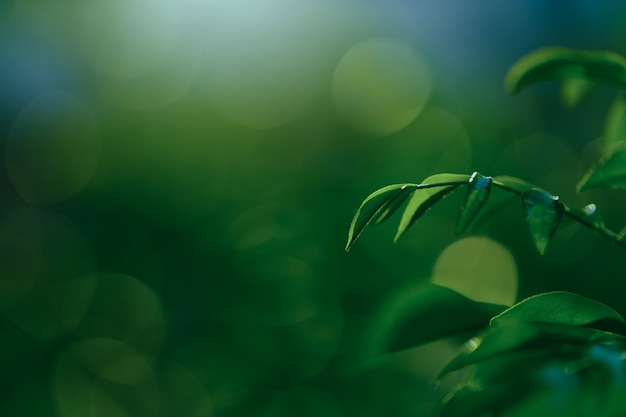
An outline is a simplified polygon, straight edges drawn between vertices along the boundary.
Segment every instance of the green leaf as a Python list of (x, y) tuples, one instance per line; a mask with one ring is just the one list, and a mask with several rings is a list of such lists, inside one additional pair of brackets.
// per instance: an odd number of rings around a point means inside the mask
[(492, 412), (496, 409), (501, 409), (507, 406), (510, 406), (512, 401), (517, 401), (517, 397), (512, 398), (509, 394), (513, 391), (510, 386), (510, 384), (503, 380), (503, 384), (486, 389), (473, 386), (466, 386), (454, 391), (445, 397), (435, 410), (435, 415), (441, 417), (480, 417), (492, 415)]
[(514, 192), (520, 195), (525, 191), (538, 187), (525, 181), (515, 177), (505, 176), (495, 176), (493, 181), (493, 185), (500, 188), (505, 190)]
[(561, 324), (523, 321), (512, 321), (497, 326), (493, 326), (481, 336), (472, 338), (465, 345), (461, 353), (446, 365), (440, 374), (439, 378), (449, 373), (470, 365), (484, 361), (505, 353), (516, 351), (522, 349), (548, 349), (556, 351), (563, 349), (572, 351), (574, 345), (581, 346), (586, 346), (599, 341), (624, 341), (623, 337), (592, 328), (565, 325)]
[(465, 232), (469, 226), (474, 220), (489, 198), (492, 186), (493, 178), (482, 175), (475, 171), (470, 178), (464, 202), (461, 207), (456, 227), (456, 234), (459, 235)]
[(387, 201), (383, 205), (379, 211), (373, 217), (371, 222), (377, 225), (383, 222), (392, 216), (403, 203), (405, 203), (412, 193), (416, 190), (416, 186), (405, 186), (396, 193)]
[(441, 370), (438, 379), (449, 373), (460, 369), (464, 367), (490, 358), (498, 354), (518, 348), (522, 345), (538, 337), (541, 333), (540, 328), (532, 323), (524, 322), (521, 322), (510, 325), (493, 328), (481, 336), (474, 337), (465, 343), (462, 351)]
[(607, 114), (601, 144), (605, 151), (612, 149), (616, 145), (626, 142), (626, 96), (621, 92), (613, 102)]
[(551, 239), (559, 225), (565, 210), (564, 206), (558, 199), (558, 198), (543, 190), (537, 189), (531, 189), (522, 193), (522, 207), (535, 245), (540, 254), (544, 254)]
[(398, 240), (414, 222), (420, 218), (426, 211), (457, 187), (469, 181), (470, 176), (462, 174), (436, 174), (425, 179), (423, 183), (419, 184), (416, 191), (412, 195), (402, 216), (400, 222), (394, 241), (397, 242)]
[(621, 143), (614, 146), (605, 157), (593, 166), (588, 171), (577, 186), (578, 191), (584, 191), (593, 188), (605, 186), (612, 188), (626, 188), (626, 143)]
[(624, 319), (613, 309), (600, 302), (566, 291), (557, 291), (538, 294), (525, 299), (502, 312), (490, 321), (490, 326), (497, 326), (512, 322), (525, 321), (555, 323), (576, 326), (585, 326), (603, 320), (615, 320), (624, 324)]
[(345, 248), (347, 252), (365, 228), (373, 219), (381, 222), (392, 214), (388, 212), (390, 202), (402, 195), (406, 195), (407, 190), (416, 190), (417, 184), (394, 184), (382, 188), (369, 195), (361, 204), (352, 220), (348, 234), (348, 240)]
[(519, 60), (510, 69), (505, 79), (505, 86), (510, 93), (514, 94), (518, 93), (529, 86), (539, 81), (552, 80), (560, 80), (570, 78), (575, 78), (615, 86), (621, 89), (626, 88), (626, 59), (612, 51), (582, 51), (565, 48), (549, 47), (532, 52)]
[(595, 85), (593, 82), (582, 78), (564, 78), (561, 85), (560, 95), (561, 101), (564, 106), (568, 108), (574, 108), (590, 93)]
[(505, 310), (505, 306), (474, 301), (448, 288), (432, 284), (425, 286), (421, 285), (412, 289), (404, 289), (386, 303), (381, 310), (367, 333), (367, 338), (363, 346), (363, 355), (365, 359), (400, 350), (409, 348), (465, 333), (477, 331), (486, 327), (493, 316)]

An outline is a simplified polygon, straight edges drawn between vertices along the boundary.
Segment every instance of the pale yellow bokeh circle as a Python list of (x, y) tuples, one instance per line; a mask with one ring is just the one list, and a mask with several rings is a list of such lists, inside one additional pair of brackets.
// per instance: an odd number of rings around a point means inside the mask
[(437, 259), (432, 276), (432, 283), (448, 287), (476, 301), (510, 305), (514, 303), (517, 292), (518, 278), (516, 263), (510, 251), (496, 241), (486, 237), (468, 237), (455, 242), (446, 248)]
[(429, 97), (431, 85), (428, 69), (423, 60), (411, 45), (398, 40), (386, 39), (373, 39), (356, 44), (344, 54), (335, 68), (332, 81), (332, 97), (338, 113), (348, 122), (360, 130), (373, 135), (386, 135), (397, 131), (409, 125), (418, 115)]

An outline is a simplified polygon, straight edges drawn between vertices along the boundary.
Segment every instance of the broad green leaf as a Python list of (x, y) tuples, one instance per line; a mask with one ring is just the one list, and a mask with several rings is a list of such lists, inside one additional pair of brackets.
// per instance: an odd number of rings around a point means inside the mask
[(624, 338), (597, 329), (559, 324), (524, 321), (512, 321), (496, 326), (491, 326), (489, 330), (482, 335), (471, 339), (466, 343), (462, 352), (445, 366), (440, 374), (440, 378), (448, 373), (458, 370), (466, 366), (478, 363), (492, 358), (502, 354), (523, 349), (550, 349), (556, 351), (563, 349), (572, 351), (574, 345), (585, 346), (602, 341), (621, 342)]
[(564, 205), (554, 196), (543, 190), (537, 189), (522, 192), (522, 202), (523, 212), (526, 218), (535, 245), (540, 254), (545, 254), (548, 245), (559, 225), (565, 210)]
[(520, 322), (509, 325), (493, 328), (481, 335), (474, 337), (464, 344), (463, 350), (442, 369), (438, 377), (438, 379), (449, 373), (492, 357), (498, 354), (516, 349), (522, 345), (538, 337), (541, 333), (540, 329), (536, 324), (525, 322)]
[(363, 201), (352, 220), (348, 234), (348, 239), (345, 250), (348, 251), (367, 225), (378, 216), (379, 224), (381, 221), (380, 216), (388, 217), (388, 215), (381, 214), (387, 204), (399, 195), (404, 195), (407, 189), (414, 189), (418, 186), (414, 184), (394, 184), (382, 188), (372, 193)]
[(363, 346), (363, 355), (365, 359), (388, 353), (421, 345), (441, 339), (471, 332), (475, 332), (486, 327), (492, 317), (505, 310), (505, 306), (474, 301), (448, 288), (432, 284), (411, 289), (404, 289), (395, 296), (386, 302), (367, 333), (367, 338)]
[(456, 229), (457, 236), (464, 233), (488, 200), (492, 186), (493, 178), (479, 174), (478, 172), (474, 172), (470, 177), (465, 199), (462, 205), (457, 222)]
[(508, 191), (512, 191), (516, 193), (521, 195), (523, 192), (537, 187), (525, 181), (515, 177), (505, 176), (496, 176), (493, 180), (493, 185)]
[(400, 223), (394, 241), (397, 241), (415, 221), (419, 219), (427, 210), (457, 187), (469, 181), (470, 176), (462, 174), (436, 174), (425, 179), (423, 183), (417, 185), (417, 189), (410, 198), (401, 218)]
[(595, 85), (593, 82), (582, 78), (566, 78), (562, 81), (560, 93), (560, 98), (563, 105), (568, 108), (574, 108), (590, 93)]
[(593, 188), (605, 186), (612, 188), (626, 188), (626, 142), (614, 146), (605, 157), (593, 166), (590, 169), (581, 180), (577, 187), (579, 191), (584, 191)]
[(552, 80), (561, 80), (569, 78), (575, 78), (615, 86), (621, 89), (626, 88), (626, 59), (612, 51), (582, 51), (556, 47), (549, 47), (534, 51), (523, 57), (512, 66), (505, 79), (505, 86), (510, 93), (514, 94), (518, 93), (529, 86), (539, 81)]
[(621, 92), (613, 102), (607, 114), (601, 144), (605, 151), (612, 149), (613, 147), (626, 141), (626, 95)]
[(490, 326), (503, 325), (512, 322), (525, 321), (555, 323), (576, 326), (585, 326), (603, 320), (615, 320), (624, 324), (624, 319), (613, 309), (600, 302), (566, 291), (555, 291), (535, 295), (525, 299), (514, 305), (493, 318), (490, 322)]

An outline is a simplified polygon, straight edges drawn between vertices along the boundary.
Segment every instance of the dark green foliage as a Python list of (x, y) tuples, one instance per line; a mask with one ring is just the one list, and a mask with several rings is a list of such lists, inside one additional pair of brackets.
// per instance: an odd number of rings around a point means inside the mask
[[(439, 379), (464, 369), (461, 381), (454, 390), (446, 395), (435, 409), (436, 415), (449, 417), (464, 416), (596, 416), (617, 417), (626, 415), (626, 323), (621, 315), (607, 305), (575, 293), (564, 291), (541, 293), (527, 298), (508, 308), (501, 306), (473, 301), (447, 288), (432, 285), (423, 287), (392, 308), (387, 308), (377, 321), (366, 344), (364, 360), (382, 354), (473, 332), (459, 353), (440, 372)], [(456, 188), (467, 186), (457, 219), (456, 232), (461, 235), (471, 226), (484, 220), (507, 201), (501, 194), (508, 194), (519, 198), (536, 249), (543, 255), (565, 216), (624, 246), (625, 226), (619, 234), (607, 228), (595, 205), (591, 203), (580, 209), (563, 203), (553, 194), (521, 179), (508, 176), (489, 177), (475, 172), (471, 175), (445, 174), (433, 175), (420, 184), (412, 184), (409, 192), (400, 185), (386, 187), (367, 197), (353, 219), (348, 238), (348, 249), (371, 221), (377, 224), (387, 220), (408, 199), (396, 234), (395, 241), (430, 208)], [(626, 59), (609, 51), (577, 51), (564, 48), (545, 48), (528, 55), (513, 65), (506, 78), (506, 87), (512, 93), (517, 93), (539, 81), (560, 80), (563, 105), (575, 107), (598, 82), (626, 89)], [(593, 165), (578, 185), (579, 192), (596, 187), (626, 188), (626, 101), (621, 93), (614, 102), (606, 120), (601, 148), (602, 159)], [(492, 199), (494, 187), (498, 196)]]
[(440, 339), (454, 336), (471, 334), (487, 326), (491, 317), (505, 310), (505, 306), (474, 301), (446, 287), (431, 284), (408, 293), (385, 308), (382, 314), (370, 329), (362, 355), (364, 359), (432, 342)]

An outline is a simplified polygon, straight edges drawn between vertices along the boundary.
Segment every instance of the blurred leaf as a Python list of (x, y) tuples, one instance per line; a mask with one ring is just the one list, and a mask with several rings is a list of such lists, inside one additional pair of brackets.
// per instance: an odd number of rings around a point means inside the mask
[(513, 65), (506, 76), (505, 86), (510, 93), (514, 94), (518, 93), (529, 86), (539, 81), (552, 80), (560, 80), (568, 78), (575, 78), (600, 83), (612, 85), (622, 89), (626, 88), (626, 60), (620, 55), (610, 51), (582, 51), (556, 47), (549, 47), (534, 51), (523, 57)]
[(607, 114), (601, 143), (606, 152), (616, 145), (626, 141), (626, 97), (624, 93), (620, 93), (613, 102)]
[(543, 190), (537, 189), (533, 189), (522, 192), (522, 204), (524, 213), (535, 245), (540, 254), (544, 254), (551, 239), (559, 225), (565, 210), (564, 205), (558, 201), (558, 197), (554, 196)]
[(577, 326), (585, 326), (601, 320), (615, 320), (624, 324), (624, 319), (613, 309), (600, 302), (566, 291), (557, 291), (538, 294), (525, 299), (502, 312), (490, 321), (490, 326), (497, 326), (512, 322), (526, 321), (556, 323)]
[(537, 187), (525, 181), (515, 177), (505, 176), (495, 176), (493, 183), (494, 185), (506, 190), (514, 192), (518, 194), (522, 194), (523, 192)]
[(622, 143), (613, 147), (606, 156), (593, 166), (592, 166), (579, 183), (577, 187), (578, 191), (584, 191), (593, 188), (605, 186), (612, 188), (626, 188), (626, 143)]
[(583, 78), (564, 78), (561, 85), (560, 95), (561, 101), (564, 106), (568, 108), (574, 108), (590, 93), (595, 85), (594, 83)]
[(465, 184), (471, 176), (462, 174), (436, 174), (425, 179), (422, 183), (417, 186), (418, 188), (411, 197), (402, 216), (394, 241), (397, 241), (415, 221), (419, 219), (427, 210), (460, 185)]
[(436, 408), (434, 414), (441, 417), (466, 417), (473, 416), (480, 417), (488, 415), (495, 409), (501, 408), (505, 405), (510, 405), (516, 398), (506, 394), (512, 391), (509, 387), (509, 384), (504, 383), (499, 386), (486, 389), (473, 386), (465, 386), (447, 395)]
[(493, 178), (482, 175), (475, 171), (470, 178), (464, 202), (461, 208), (457, 222), (456, 229), (457, 236), (464, 233), (488, 200), (492, 186)]
[(352, 220), (349, 231), (347, 244), (345, 249), (348, 251), (367, 225), (374, 219), (379, 223), (390, 216), (390, 214), (385, 214), (386, 205), (394, 200), (394, 198), (405, 194), (407, 189), (414, 189), (418, 186), (414, 184), (394, 184), (382, 188), (370, 194), (361, 204)]
[(401, 298), (385, 306), (381, 315), (377, 317), (374, 327), (370, 330), (364, 350), (364, 357), (368, 358), (381, 354), (409, 348), (468, 332), (474, 332), (486, 327), (492, 317), (502, 312), (506, 306), (474, 301), (448, 288), (432, 284), (411, 292), (402, 292)]
[(438, 378), (440, 378), (451, 372), (458, 370), (468, 365), (476, 363), (489, 358), (497, 354), (512, 350), (533, 339), (540, 335), (540, 331), (539, 327), (527, 322), (521, 322), (490, 329), (481, 336), (475, 337), (466, 342), (461, 353), (448, 363), (441, 371)]

